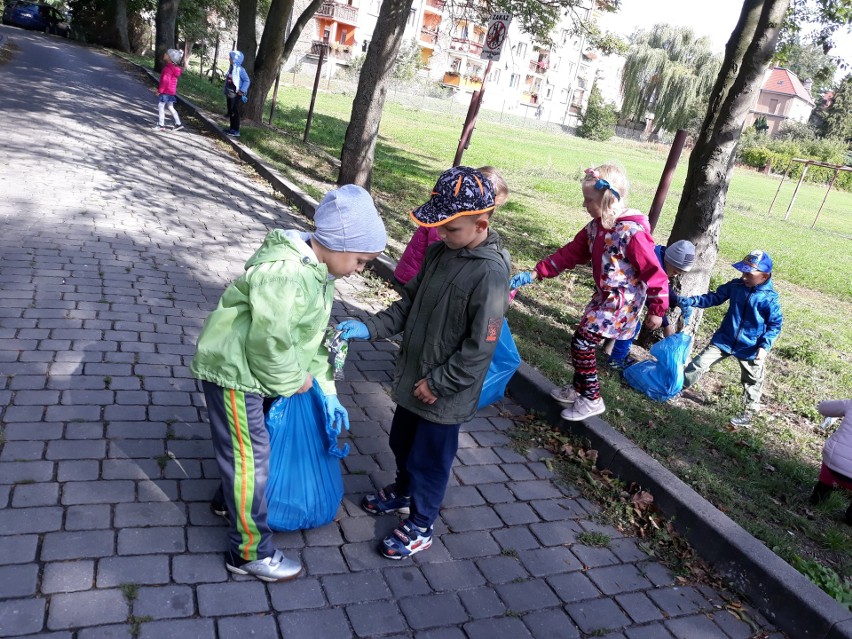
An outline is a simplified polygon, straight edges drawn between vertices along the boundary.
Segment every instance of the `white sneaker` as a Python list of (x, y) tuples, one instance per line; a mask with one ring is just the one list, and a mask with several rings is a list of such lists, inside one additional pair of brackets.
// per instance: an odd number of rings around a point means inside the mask
[(276, 549), (273, 556), (242, 563), (234, 560), (233, 556), (229, 553), (226, 562), (226, 569), (232, 573), (240, 575), (252, 575), (265, 582), (275, 582), (286, 581), (297, 578), (302, 572), (302, 565), (297, 561), (286, 558), (280, 550)]
[(578, 397), (577, 393), (572, 384), (570, 384), (563, 387), (553, 389), (550, 394), (553, 399), (560, 403), (567, 404), (572, 404), (576, 401)]
[(573, 405), (565, 409), (561, 413), (562, 420), (571, 421), (581, 421), (592, 416), (605, 412), (605, 405), (602, 398), (592, 400), (579, 395)]

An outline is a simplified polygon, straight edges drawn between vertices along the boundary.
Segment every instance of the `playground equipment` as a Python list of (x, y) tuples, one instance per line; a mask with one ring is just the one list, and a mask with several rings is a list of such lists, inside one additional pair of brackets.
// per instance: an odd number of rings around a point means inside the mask
[(789, 219), (792, 210), (800, 187), (804, 180), (810, 166), (815, 166), (834, 169), (834, 173), (828, 187), (811, 227), (813, 229), (823, 208), (828, 195), (840, 171), (852, 171), (852, 167), (822, 162), (814, 160), (796, 158), (792, 158), (789, 163), (771, 203), (769, 208), (768, 215), (770, 214), (780, 191), (794, 163), (804, 163), (802, 173), (796, 186), (791, 200), (788, 206), (784, 219), (785, 221)]

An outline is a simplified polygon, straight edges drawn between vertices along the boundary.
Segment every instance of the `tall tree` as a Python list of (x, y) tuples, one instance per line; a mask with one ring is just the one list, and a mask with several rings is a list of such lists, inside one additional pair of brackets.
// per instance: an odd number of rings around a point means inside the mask
[(238, 21), (239, 29), (237, 46), (245, 55), (244, 66), (251, 77), (252, 85), (248, 102), (245, 109), (245, 114), (248, 119), (261, 121), (265, 98), (273, 84), (282, 61), (288, 58), (304, 28), (325, 0), (310, 0), (296, 20), (292, 21), (290, 33), (285, 39), (287, 24), (294, 12), (294, 0), (270, 0), (259, 47), (257, 43), (255, 25), (257, 20), (258, 0), (240, 0)]
[(636, 120), (642, 120), (647, 112), (654, 112), (654, 132), (658, 133), (662, 129), (672, 131), (686, 127), (696, 104), (705, 104), (710, 91), (717, 76), (721, 62), (712, 52), (709, 38), (697, 38), (691, 29), (661, 23), (648, 30), (639, 30), (631, 38), (632, 42), (622, 74), (622, 90), (624, 97), (621, 113)]
[(115, 14), (114, 23), (118, 41), (118, 49), (124, 52), (130, 52), (130, 44), (128, 28), (128, 5), (127, 0), (115, 0)]
[[(363, 64), (341, 155), (341, 167), (337, 184), (355, 183), (369, 189), (376, 142), (389, 78), (393, 71), (404, 28), (413, 0), (383, 0), (380, 10), (377, 25)], [(563, 14), (571, 19), (573, 33), (583, 33), (591, 45), (606, 53), (623, 50), (623, 43), (619, 38), (601, 32), (591, 21), (587, 0), (484, 0), (477, 2), (466, 0), (448, 0), (446, 7), (450, 21), (465, 20), (484, 24), (491, 12), (504, 11), (514, 15), (523, 30), (544, 46), (552, 41), (552, 32)], [(597, 0), (596, 7), (602, 11), (617, 11), (621, 0)]]
[(721, 69), (709, 98), (709, 106), (689, 161), (687, 174), (669, 243), (682, 239), (691, 240), (696, 246), (696, 267), (682, 278), (682, 288), (687, 293), (705, 292), (708, 287), (711, 271), (718, 255), (718, 243), (728, 186), (744, 121), (759, 92), (763, 77), (775, 50), (778, 37), (790, 0), (745, 0), (738, 22), (727, 44)]
[(180, 0), (158, 0), (155, 21), (155, 49), (154, 70), (158, 72), (164, 67), (163, 56), (169, 48), (174, 48), (176, 44), (175, 39), (177, 13), (179, 8)]
[(802, 42), (800, 37), (797, 36), (791, 40), (778, 47), (773, 62), (790, 70), (803, 82), (809, 80), (813, 82), (810, 92), (815, 101), (831, 86), (836, 67), (835, 61), (823, 51), (823, 47), (811, 42)]
[(823, 136), (844, 140), (848, 143), (852, 143), (852, 73), (843, 79), (835, 91), (830, 104), (824, 111), (824, 117), (821, 128)]

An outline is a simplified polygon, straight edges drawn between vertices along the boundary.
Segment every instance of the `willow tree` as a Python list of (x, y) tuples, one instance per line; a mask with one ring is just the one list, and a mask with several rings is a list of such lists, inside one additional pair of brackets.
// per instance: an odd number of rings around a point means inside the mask
[(685, 127), (694, 114), (698, 105), (706, 104), (707, 97), (719, 72), (721, 61), (711, 50), (709, 38), (697, 38), (691, 29), (671, 26), (666, 24), (657, 24), (651, 30), (639, 30), (631, 37), (631, 45), (622, 74), (622, 90), (624, 97), (621, 114), (636, 120), (644, 119), (646, 112), (654, 112), (654, 133), (663, 129), (673, 131)]

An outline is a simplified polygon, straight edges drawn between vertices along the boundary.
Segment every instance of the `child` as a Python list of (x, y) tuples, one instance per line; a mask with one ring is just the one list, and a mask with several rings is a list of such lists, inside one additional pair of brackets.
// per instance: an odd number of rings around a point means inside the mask
[(458, 444), (460, 424), (474, 417), (483, 383), (499, 337), (509, 297), (510, 258), (497, 235), (488, 225), (494, 206), (494, 186), (476, 169), (461, 166), (450, 169), (440, 176), (429, 201), (410, 213), (417, 225), (437, 229), (441, 242), (430, 246), (418, 274), (403, 287), (400, 300), (365, 322), (346, 320), (339, 325), (345, 338), (372, 339), (387, 338), (403, 331), (402, 347), (395, 371), (394, 397), (397, 404), (390, 433), (390, 446), (397, 462), (396, 482), (364, 498), (361, 506), (370, 514), (400, 513), (409, 517), (379, 544), (380, 554), (389, 559), (398, 560), (430, 548), (434, 525), (445, 493)]
[(251, 574), (264, 581), (283, 581), (297, 577), (301, 570), (300, 562), (288, 559), (272, 545), (272, 532), (268, 525), (265, 489), (269, 468), (269, 438), (264, 419), (263, 399), (307, 392), (316, 380), (325, 394), (327, 415), (338, 425), (348, 426), (348, 415), (337, 399), (327, 350), (322, 344), (333, 302), (334, 279), (359, 272), (386, 247), (386, 231), (369, 194), (363, 188), (349, 184), (327, 194), (315, 212), (315, 233), (275, 230), (268, 233), (263, 244), (245, 264), (245, 273), (228, 287), (201, 332), (191, 370), (202, 383), (208, 411), (214, 449), (223, 484), (210, 506), (216, 514), (227, 515), (230, 523), (226, 568), (237, 575)]
[(639, 314), (647, 299), (649, 312), (644, 323), (652, 329), (659, 328), (668, 306), (667, 277), (656, 256), (647, 218), (638, 211), (626, 208), (628, 182), (623, 170), (615, 165), (605, 164), (593, 169), (586, 169), (582, 185), (585, 207), (592, 219), (567, 245), (538, 263), (533, 272), (521, 272), (513, 277), (510, 286), (514, 289), (538, 279), (554, 277), (563, 271), (591, 262), (596, 289), (572, 338), (571, 351), (574, 375), (572, 384), (553, 390), (551, 396), (557, 401), (568, 406), (560, 414), (567, 421), (579, 421), (605, 411), (597, 373), (595, 347), (607, 338), (624, 339), (634, 335), (639, 324)]
[(179, 66), (184, 54), (176, 49), (169, 49), (162, 55), (165, 66), (161, 72), (158, 90), (159, 101), (158, 108), (158, 124), (154, 129), (158, 131), (165, 131), (165, 109), (168, 108), (174, 121), (174, 131), (182, 130), (183, 126), (175, 108), (177, 83), (183, 69)]
[[(818, 479), (810, 499), (811, 503), (815, 505), (825, 500), (834, 489), (836, 485), (848, 490), (852, 490), (852, 399), (823, 401), (819, 404), (818, 410), (821, 415), (828, 417), (843, 417), (842, 421), (836, 431), (826, 442), (823, 449), (823, 461)], [(845, 516), (846, 523), (852, 525), (852, 505), (847, 510)]]
[(250, 84), (250, 80), (247, 73), (241, 64), (244, 59), (244, 54), (237, 50), (229, 52), (230, 65), (226, 75), (224, 91), (227, 104), (227, 114), (230, 120), (230, 128), (224, 132), (234, 137), (240, 137), (240, 114), (241, 104), (247, 102), (247, 94)]
[[(404, 285), (416, 275), (419, 270), (425, 256), (428, 246), (441, 240), (436, 227), (419, 226), (415, 231), (404, 251), (394, 272), (394, 278), (398, 284)], [(476, 170), (490, 180), (494, 188), (494, 206), (495, 210), (504, 204), (509, 194), (508, 186), (502, 176), (493, 166), (483, 166)]]
[[(695, 257), (695, 246), (687, 240), (680, 240), (667, 247), (658, 244), (654, 250), (660, 265), (665, 271), (670, 283), (668, 288), (669, 308), (677, 304), (677, 296), (671, 285), (671, 278), (684, 274), (692, 269)], [(616, 341), (610, 354), (609, 363), (610, 367), (621, 370), (635, 362), (629, 356), (630, 348), (638, 331), (637, 326), (637, 333), (628, 338)], [(668, 337), (675, 333), (675, 326), (670, 324), (668, 320), (664, 315), (662, 322), (664, 336)]]
[(682, 307), (707, 308), (720, 305), (730, 300), (728, 310), (720, 326), (711, 338), (711, 343), (692, 360), (685, 370), (684, 388), (692, 387), (714, 364), (733, 355), (739, 362), (744, 393), (745, 411), (729, 420), (733, 426), (749, 426), (754, 413), (760, 410), (760, 400), (764, 379), (766, 356), (780, 332), (782, 324), (782, 315), (777, 293), (770, 281), (773, 263), (769, 255), (762, 250), (755, 250), (732, 267), (742, 272), (741, 278), (732, 280), (721, 286), (714, 292), (695, 296), (678, 298), (678, 305)]

